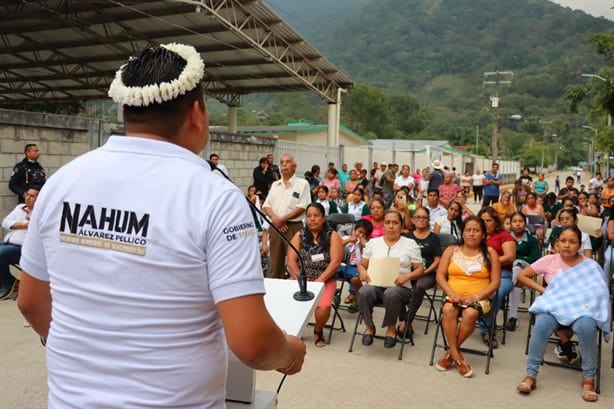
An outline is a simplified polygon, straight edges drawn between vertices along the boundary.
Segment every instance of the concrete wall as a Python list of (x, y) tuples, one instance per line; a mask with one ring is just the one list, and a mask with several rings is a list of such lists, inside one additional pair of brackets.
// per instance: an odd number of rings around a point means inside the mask
[(78, 117), (8, 110), (0, 109), (0, 156), (1, 178), (0, 185), (1, 211), (2, 217), (15, 207), (17, 200), (16, 196), (9, 190), (8, 185), (13, 166), (24, 158), (24, 148), (27, 143), (34, 143), (38, 145), (41, 153), (39, 161), (45, 168), (49, 177), (57, 169), (77, 156), (97, 146), (102, 127), (101, 121)]
[(207, 159), (211, 153), (215, 153), (219, 155), (220, 161), (228, 170), (229, 175), (238, 186), (244, 191), (253, 183), (253, 169), (258, 166), (260, 158), (265, 157), (269, 153), (273, 153), (277, 139), (272, 137), (250, 136), (216, 132), (211, 132), (209, 143), (202, 155)]
[[(112, 133), (123, 133), (121, 124), (106, 122), (80, 117), (0, 109), (0, 217), (2, 218), (17, 205), (17, 197), (7, 188), (13, 166), (24, 158), (24, 146), (29, 143), (38, 144), (40, 151), (39, 161), (46, 170), (48, 178), (60, 167), (76, 157), (103, 144)], [(203, 155), (206, 159), (213, 152), (217, 153), (229, 171), (230, 176), (243, 191), (253, 182), (253, 170), (258, 164), (259, 159), (274, 151), (276, 138), (250, 136), (213, 132), (210, 135), (210, 141)]]

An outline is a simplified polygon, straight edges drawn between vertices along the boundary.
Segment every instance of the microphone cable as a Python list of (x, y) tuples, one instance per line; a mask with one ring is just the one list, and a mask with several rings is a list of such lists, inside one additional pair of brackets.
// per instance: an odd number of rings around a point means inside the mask
[[(305, 267), (304, 262), (300, 256), (300, 252), (283, 234), (279, 228), (275, 226), (270, 218), (253, 203), (246, 196), (246, 200), (251, 209), (261, 216), (269, 225), (281, 238), (284, 243), (288, 245), (296, 254), (300, 265), (301, 270), (300, 275), (305, 275)], [(234, 185), (238, 187), (235, 183), (229, 176), (210, 161), (206, 160), (210, 167), (212, 171), (216, 171), (227, 180)]]
[[(301, 271), (300, 274), (305, 276), (305, 267), (304, 262), (301, 257), (299, 251), (282, 233), (272, 222), (271, 219), (246, 197), (246, 200), (250, 208), (262, 217), (269, 225), (282, 239), (297, 255), (297, 258), (300, 264)], [(219, 174), (234, 185), (238, 187), (230, 177), (209, 160), (206, 160), (210, 167), (213, 172), (217, 170)], [(287, 374), (284, 374), (276, 390), (276, 394), (278, 395), (283, 385), (286, 378), (287, 378)], [(299, 290), (302, 292), (303, 289), (299, 286)]]

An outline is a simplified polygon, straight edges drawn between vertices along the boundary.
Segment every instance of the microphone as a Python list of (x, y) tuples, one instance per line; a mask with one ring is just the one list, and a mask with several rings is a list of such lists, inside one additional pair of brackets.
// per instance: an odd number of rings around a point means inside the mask
[[(309, 301), (315, 298), (315, 296), (313, 292), (307, 290), (307, 276), (305, 272), (305, 266), (299, 251), (283, 234), (272, 222), (269, 217), (256, 206), (246, 196), (246, 200), (251, 209), (261, 216), (265, 220), (268, 222), (271, 228), (276, 231), (281, 238), (297, 255), (300, 266), (300, 273), (297, 277), (297, 281), (299, 286), (299, 291), (294, 293), (293, 296), (294, 300), (302, 302)], [(214, 164), (210, 160), (206, 160), (212, 171), (218, 171), (220, 175), (230, 182), (236, 185), (232, 179), (227, 174), (222, 171)]]

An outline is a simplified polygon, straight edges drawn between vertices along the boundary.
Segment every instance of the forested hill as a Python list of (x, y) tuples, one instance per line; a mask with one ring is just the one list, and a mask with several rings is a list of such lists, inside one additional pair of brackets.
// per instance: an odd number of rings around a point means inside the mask
[[(491, 71), (497, 68), (509, 70), (527, 70), (531, 75), (552, 74), (556, 82), (577, 81), (577, 69), (591, 69), (600, 61), (585, 40), (590, 34), (614, 29), (614, 22), (562, 7), (545, 0), (374, 0), (365, 5), (368, 0), (284, 0), (283, 7), (287, 14), (279, 13), (355, 80), (395, 91), (403, 90), (418, 92), (433, 79), (443, 75), (480, 76), (483, 71)], [(274, 5), (281, 0), (272, 0)]]
[[(329, 37), (330, 41), (320, 45), (329, 53), (330, 58), (350, 73), (355, 80), (362, 81), (388, 89), (418, 91), (440, 75), (458, 75), (475, 78), (485, 71), (491, 71), (497, 68), (509, 70), (526, 70), (528, 75), (539, 76), (540, 81), (564, 83), (577, 81), (577, 70), (583, 67), (592, 68), (599, 59), (585, 42), (589, 34), (613, 30), (614, 22), (602, 18), (598, 19), (581, 12), (567, 9), (545, 0), (377, 0), (364, 7), (356, 17), (348, 21)], [(550, 90), (557, 95), (543, 95), (550, 98), (561, 94), (554, 89)]]
[(371, 2), (371, 0), (266, 0), (266, 4), (277, 14), (286, 21), (298, 32), (310, 42), (318, 48), (323, 45), (329, 44), (331, 35), (343, 24), (347, 21), (357, 16), (363, 7)]
[[(401, 137), (439, 138), (470, 145), (477, 125), (486, 135), (491, 132), (492, 114), (488, 108), (492, 88), (483, 86), (483, 73), (498, 70), (513, 71), (511, 88), (501, 88), (501, 117), (509, 119), (512, 114), (533, 120), (533, 125), (543, 119), (554, 122), (551, 129), (545, 130), (543, 126), (516, 128), (512, 123), (502, 123), (507, 155), (516, 155), (529, 136), (536, 138), (545, 132), (562, 133), (564, 128), (578, 127), (569, 123), (568, 104), (562, 97), (568, 85), (585, 81), (579, 74), (597, 71), (611, 62), (605, 61), (587, 41), (591, 34), (614, 31), (614, 22), (562, 7), (547, 0), (370, 0), (266, 0), (274, 4), (279, 3), (285, 12), (272, 7), (278, 13), (356, 82), (379, 88), (389, 95), (409, 94), (415, 96), (424, 119), (424, 127)], [(505, 135), (506, 129), (512, 129), (518, 133), (509, 138)], [(361, 130), (385, 137), (377, 129)], [(349, 93), (345, 100), (350, 104), (351, 98)]]

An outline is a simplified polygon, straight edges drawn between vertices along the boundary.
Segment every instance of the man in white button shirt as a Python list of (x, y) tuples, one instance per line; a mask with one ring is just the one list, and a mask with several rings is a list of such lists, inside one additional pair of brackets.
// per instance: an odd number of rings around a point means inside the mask
[(18, 264), (21, 254), (21, 250), (28, 226), (31, 213), (40, 189), (38, 186), (32, 186), (27, 188), (24, 194), (25, 204), (21, 203), (14, 208), (2, 221), (2, 228), (9, 230), (0, 246), (0, 300), (10, 297), (14, 290), (16, 281), (10, 273), (9, 265), (14, 264)]
[(214, 175), (207, 162), (198, 155), (208, 143), (208, 116), (204, 99), (204, 63), (194, 47), (174, 43), (149, 47), (120, 67), (108, 93), (123, 108), (126, 136), (112, 135), (104, 146), (85, 154), (59, 169), (42, 189), (26, 235), (20, 264), (23, 270), (18, 306), (35, 331), (47, 341), (48, 408), (219, 408), (224, 406), (228, 348), (249, 367), (264, 370), (277, 369), (285, 375), (301, 371), (306, 345), (296, 337), (284, 335), (268, 314), (263, 300), (264, 286), (254, 222), (243, 193), (229, 181)]
[[(280, 160), (280, 170), (282, 178), (272, 184), (271, 188), (263, 205), (263, 210), (271, 220), (273, 225), (279, 229), (287, 240), (291, 240), (295, 233), (301, 229), (304, 212), (311, 201), (311, 196), (309, 183), (305, 179), (297, 178), (295, 174), (297, 166), (292, 155), (284, 154)], [(285, 278), (285, 258), (289, 247), (286, 243), (273, 228), (269, 229), (270, 236), (270, 258), (269, 277), (274, 278)]]

